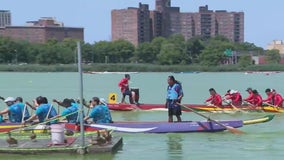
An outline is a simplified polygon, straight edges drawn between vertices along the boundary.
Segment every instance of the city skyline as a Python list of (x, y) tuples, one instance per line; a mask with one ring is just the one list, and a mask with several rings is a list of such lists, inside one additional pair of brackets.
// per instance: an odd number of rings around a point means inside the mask
[[(121, 0), (109, 0), (99, 1), (85, 0), (78, 3), (63, 0), (59, 1), (51, 0), (47, 2), (45, 1), (28, 0), (24, 1), (17, 1), (17, 5), (15, 5), (15, 0), (0, 0), (1, 4), (1, 10), (10, 10), (12, 15), (12, 25), (18, 26), (25, 25), (25, 22), (43, 17), (56, 17), (57, 20), (63, 22), (65, 26), (72, 27), (83, 27), (85, 30), (85, 41), (91, 43), (97, 42), (101, 40), (111, 41), (111, 10), (116, 9), (124, 9), (128, 7), (138, 7), (139, 3), (149, 4), (149, 8), (152, 10), (155, 6), (155, 0), (133, 0), (129, 1)], [(258, 46), (265, 48), (272, 40), (283, 40), (284, 38), (283, 27), (284, 29), (284, 23), (281, 16), (284, 12), (281, 7), (284, 2), (279, 0), (267, 1), (252, 1), (248, 2), (245, 0), (232, 1), (224, 0), (200, 0), (196, 1), (182, 0), (172, 0), (172, 6), (179, 6), (182, 12), (197, 12), (199, 6), (208, 5), (210, 10), (244, 11), (245, 15), (245, 41), (254, 43)]]

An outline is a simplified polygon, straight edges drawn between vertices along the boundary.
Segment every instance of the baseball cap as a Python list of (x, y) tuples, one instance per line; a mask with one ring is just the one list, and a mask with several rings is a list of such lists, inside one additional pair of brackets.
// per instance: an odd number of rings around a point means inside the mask
[(100, 102), (104, 104), (105, 105), (107, 105), (107, 103), (105, 99), (104, 98), (100, 98)]
[(3, 101), (6, 102), (14, 102), (15, 100), (16, 99), (12, 97), (8, 97)]

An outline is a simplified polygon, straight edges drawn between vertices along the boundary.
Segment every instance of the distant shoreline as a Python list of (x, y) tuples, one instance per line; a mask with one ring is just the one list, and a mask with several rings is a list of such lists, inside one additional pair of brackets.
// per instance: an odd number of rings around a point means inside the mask
[[(284, 71), (284, 65), (278, 64), (254, 65), (248, 66), (244, 68), (240, 67), (237, 65), (227, 65), (213, 66), (191, 65), (166, 65), (144, 64), (136, 64), (132, 63), (126, 64), (108, 64), (102, 63), (104, 64), (91, 64), (87, 65), (87, 64), (82, 65), (84, 73), (92, 73), (90, 72), (96, 73), (96, 72), (100, 73), (107, 72), (105, 73), (112, 72), (165, 72), (184, 73), (188, 73), (211, 72), (249, 72), (247, 73), (254, 72), (267, 72), (272, 71), (270, 72)], [(0, 64), (0, 71), (3, 72), (78, 72), (77, 64), (56, 64), (50, 65), (28, 64), (17, 65), (15, 64), (11, 65), (5, 64)]]

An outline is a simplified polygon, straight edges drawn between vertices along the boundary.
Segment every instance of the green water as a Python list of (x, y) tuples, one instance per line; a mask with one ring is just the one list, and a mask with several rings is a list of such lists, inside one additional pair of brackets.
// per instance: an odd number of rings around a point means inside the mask
[[(11, 159), (51, 160), (55, 159), (90, 160), (94, 160), (98, 159), (105, 160), (155, 159), (168, 160), (207, 159), (283, 159), (284, 154), (283, 150), (284, 146), (284, 115), (278, 114), (273, 121), (267, 123), (241, 127), (240, 129), (247, 133), (243, 135), (234, 135), (229, 132), (211, 133), (193, 133), (171, 134), (134, 134), (114, 133), (115, 135), (122, 136), (124, 140), (124, 144), (121, 150), (114, 154), (109, 153), (105, 154), (87, 155), (83, 156), (75, 154), (68, 155), (24, 155), (1, 155), (1, 159)], [(273, 74), (269, 75), (261, 74), (227, 73), (205, 73), (191, 74), (155, 73), (140, 73), (136, 74), (131, 74), (131, 81), (130, 86), (140, 88), (140, 102), (149, 103), (164, 103), (167, 83), (167, 76), (172, 74), (182, 83), (185, 95), (182, 103), (195, 103), (200, 104), (209, 96), (208, 89), (214, 87), (220, 94), (224, 94), (228, 89), (235, 89), (240, 91), (245, 98), (248, 95), (244, 90), (248, 87), (257, 88), (264, 98), (265, 97), (264, 90), (267, 88), (273, 88), (284, 94), (284, 87), (282, 81), (284, 78), (284, 73)], [(22, 96), (24, 100), (30, 102), (36, 97), (40, 95), (48, 97), (50, 101), (55, 98), (60, 100), (66, 97), (70, 97), (75, 98), (79, 97), (79, 73), (16, 73), (0, 72), (0, 95), (4, 97), (11, 96)], [(103, 97), (107, 99), (109, 93), (119, 93), (118, 82), (123, 76), (122, 74), (84, 74), (84, 96), (87, 100), (94, 96)], [(167, 112), (151, 111), (137, 111), (133, 112), (112, 112), (113, 119), (121, 121), (146, 121), (167, 120)], [(264, 113), (251, 113), (249, 114), (238, 113), (234, 114), (206, 114), (215, 119), (247, 119), (264, 116)], [(202, 118), (192, 113), (183, 113), (182, 120), (203, 120)], [(0, 101), (0, 108), (3, 109), (6, 105)], [(117, 98), (120, 100), (120, 93)]]

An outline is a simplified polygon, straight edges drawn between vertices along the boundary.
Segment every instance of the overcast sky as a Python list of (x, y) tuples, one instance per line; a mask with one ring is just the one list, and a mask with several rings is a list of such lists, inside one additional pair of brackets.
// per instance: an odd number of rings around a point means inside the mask
[[(76, 27), (85, 27), (85, 42), (93, 43), (102, 40), (111, 40), (111, 9), (123, 9), (129, 7), (137, 7), (139, 3), (149, 4), (150, 9), (153, 10), (155, 6), (155, 0), (0, 0), (0, 10), (10, 10), (12, 14), (12, 25), (24, 25), (26, 21), (37, 20), (41, 17), (56, 17), (57, 20), (63, 22), (65, 26)], [(267, 44), (274, 40), (284, 40), (284, 0), (206, 0), (172, 0), (172, 6), (179, 6), (182, 12), (197, 12), (199, 6), (208, 5), (210, 10), (244, 11), (245, 15), (245, 41), (254, 43), (258, 46), (266, 48)]]

